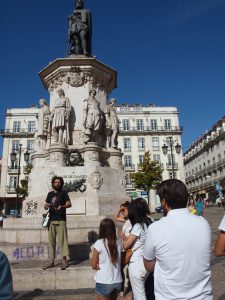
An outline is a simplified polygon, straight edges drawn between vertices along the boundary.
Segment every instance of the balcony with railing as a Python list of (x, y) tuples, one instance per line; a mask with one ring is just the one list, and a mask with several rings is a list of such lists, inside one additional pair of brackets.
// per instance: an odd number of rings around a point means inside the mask
[(123, 166), (125, 171), (135, 171), (135, 165), (133, 164), (131, 165), (125, 165)]
[(127, 183), (126, 186), (127, 191), (128, 190), (133, 189), (135, 189), (135, 187), (134, 183)]
[(8, 137), (15, 136), (26, 136), (33, 137), (36, 131), (37, 130), (32, 129), (32, 130), (29, 128), (21, 128), (20, 130), (16, 131), (12, 129), (0, 129), (0, 136), (5, 137), (10, 136)]
[(19, 168), (18, 167), (14, 168), (16, 167), (8, 167), (8, 173), (11, 174), (17, 174), (19, 170)]
[(166, 163), (166, 168), (169, 169), (174, 169), (172, 168), (177, 169), (178, 169), (178, 163), (172, 163), (174, 164), (170, 163)]
[(135, 126), (133, 127), (125, 128), (122, 126), (120, 126), (119, 131), (120, 129), (120, 133), (127, 132), (154, 132), (152, 133), (159, 132), (183, 132), (183, 126), (173, 126), (169, 127), (159, 126), (158, 127), (153, 129), (149, 126), (145, 126), (139, 127)]
[(12, 186), (7, 186), (6, 190), (8, 194), (16, 194), (16, 187)]

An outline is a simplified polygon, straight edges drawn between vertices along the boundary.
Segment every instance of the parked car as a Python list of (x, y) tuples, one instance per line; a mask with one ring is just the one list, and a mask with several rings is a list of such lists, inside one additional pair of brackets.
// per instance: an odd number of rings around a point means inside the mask
[(157, 207), (156, 206), (155, 211), (158, 213), (163, 213), (163, 207), (161, 205)]

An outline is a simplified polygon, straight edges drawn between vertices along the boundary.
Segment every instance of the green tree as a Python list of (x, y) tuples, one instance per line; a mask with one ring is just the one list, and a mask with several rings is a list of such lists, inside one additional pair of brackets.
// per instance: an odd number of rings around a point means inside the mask
[(27, 179), (24, 179), (20, 180), (20, 185), (18, 189), (18, 193), (20, 197), (21, 195), (24, 200), (28, 195), (28, 181)]
[(149, 151), (146, 151), (144, 155), (144, 159), (142, 163), (140, 163), (140, 171), (138, 172), (132, 173), (131, 172), (130, 177), (133, 181), (135, 186), (135, 188), (143, 190), (147, 192), (148, 200), (148, 205), (150, 204), (149, 197), (150, 193), (150, 189), (153, 189), (161, 182), (162, 178), (162, 171), (159, 163), (160, 162), (151, 160), (151, 156)]

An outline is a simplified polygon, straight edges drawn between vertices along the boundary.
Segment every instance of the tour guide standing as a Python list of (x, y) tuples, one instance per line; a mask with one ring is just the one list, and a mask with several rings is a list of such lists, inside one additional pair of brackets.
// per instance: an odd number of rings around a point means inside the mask
[(48, 264), (42, 267), (45, 270), (54, 266), (55, 253), (56, 243), (56, 236), (58, 236), (58, 240), (62, 261), (61, 269), (64, 270), (68, 267), (67, 258), (69, 254), (67, 234), (66, 221), (66, 208), (70, 208), (72, 206), (68, 194), (63, 189), (64, 182), (62, 177), (55, 176), (52, 180), (52, 186), (54, 190), (48, 193), (44, 207), (46, 211), (48, 208), (50, 212), (50, 224), (48, 229), (48, 233), (50, 256), (50, 260)]
[(212, 300), (211, 272), (210, 268), (211, 240), (211, 232), (208, 222), (202, 217), (191, 214), (186, 206), (188, 201), (188, 194), (187, 189), (184, 183), (175, 179), (170, 179), (163, 182), (158, 186), (157, 190), (163, 209), (167, 212), (167, 216), (149, 226), (147, 230), (147, 236), (143, 254), (145, 267), (150, 272), (154, 270), (154, 280), (155, 300), (161, 300), (187, 299), (204, 300)]

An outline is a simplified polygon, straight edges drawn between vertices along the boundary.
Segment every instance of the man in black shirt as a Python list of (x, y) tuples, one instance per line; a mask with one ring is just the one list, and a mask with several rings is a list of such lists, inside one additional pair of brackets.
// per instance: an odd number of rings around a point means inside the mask
[(66, 209), (72, 206), (70, 199), (67, 193), (63, 189), (64, 182), (62, 177), (55, 176), (52, 180), (53, 191), (49, 192), (47, 196), (46, 201), (44, 205), (45, 210), (49, 209), (50, 215), (50, 224), (48, 229), (48, 233), (50, 256), (50, 261), (47, 265), (43, 266), (44, 271), (49, 268), (54, 267), (55, 252), (56, 244), (56, 236), (58, 236), (58, 240), (62, 261), (61, 269), (64, 270), (68, 267), (67, 258), (69, 254), (67, 235), (66, 220)]

